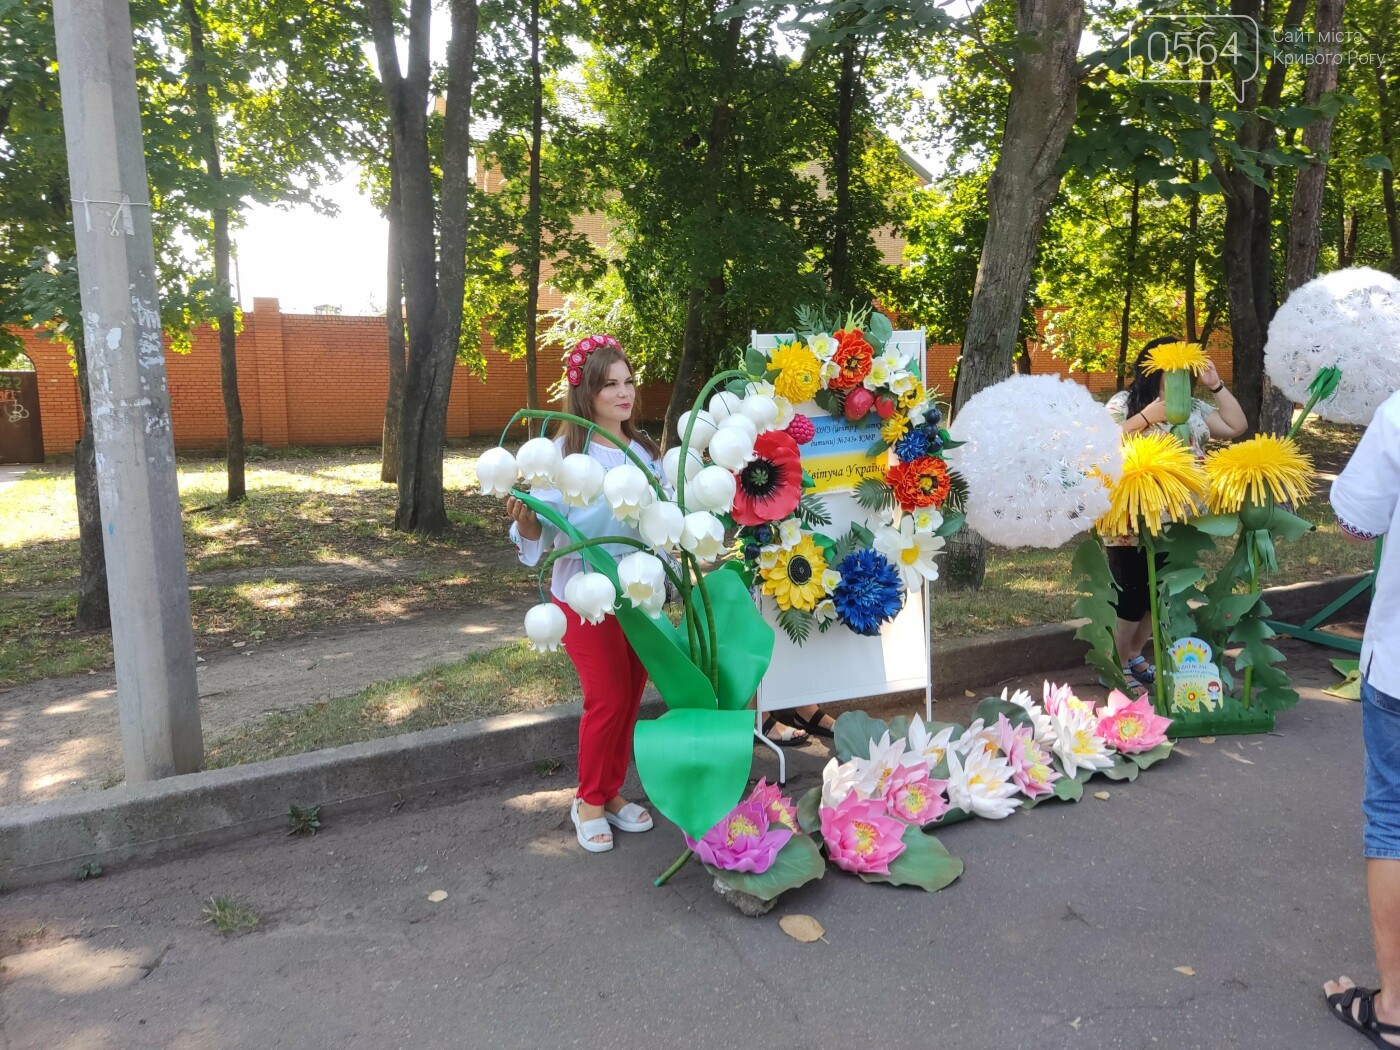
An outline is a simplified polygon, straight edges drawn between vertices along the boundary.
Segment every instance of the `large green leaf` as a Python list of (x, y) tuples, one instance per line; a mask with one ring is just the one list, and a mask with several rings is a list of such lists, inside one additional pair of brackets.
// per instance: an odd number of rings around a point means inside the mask
[(1111, 780), (1121, 780), (1132, 781), (1136, 779), (1142, 767), (1121, 755), (1115, 755), (1113, 764), (1105, 769), (1096, 770), (1095, 773)]
[(855, 710), (842, 713), (837, 719), (833, 731), (834, 737), (833, 744), (837, 759), (843, 763), (853, 758), (868, 759), (871, 740), (878, 742), (890, 728), (888, 724), (867, 714), (863, 711)]
[(1029, 712), (1020, 705), (994, 697), (987, 697), (979, 702), (973, 713), (973, 718), (982, 719), (987, 726), (996, 726), (999, 716), (1004, 715), (1013, 727), (1026, 726), (1033, 728), (1034, 724)]
[(1124, 756), (1142, 769), (1146, 769), (1170, 755), (1173, 747), (1173, 742), (1169, 740), (1148, 751)]
[(1190, 524), (1199, 531), (1211, 536), (1225, 538), (1233, 536), (1240, 526), (1239, 515), (1229, 514), (1227, 515), (1203, 515), (1192, 520)]
[(1294, 542), (1316, 527), (1313, 523), (1286, 511), (1277, 506), (1269, 522), (1269, 530), (1276, 535), (1290, 542)]
[(872, 311), (866, 333), (869, 340), (877, 353), (882, 350), (885, 344), (893, 334), (892, 324), (886, 316), (878, 311)]
[(1071, 802), (1079, 802), (1083, 796), (1083, 784), (1076, 779), (1062, 775), (1053, 785), (1053, 793), (1055, 798)]
[(910, 825), (901, 837), (906, 849), (890, 864), (889, 875), (873, 873), (859, 875), (864, 881), (918, 886), (931, 892), (939, 890), (949, 885), (963, 873), (964, 866), (961, 860), (951, 855), (938, 839)]
[(1079, 581), (1079, 589), (1088, 592), (1076, 602), (1073, 608), (1074, 615), (1087, 618), (1088, 622), (1076, 629), (1075, 638), (1086, 642), (1089, 648), (1085, 661), (1097, 670), (1101, 678), (1115, 688), (1123, 689), (1127, 687), (1116, 651), (1113, 633), (1117, 623), (1116, 610), (1113, 604), (1117, 591), (1102, 544), (1096, 535), (1091, 534), (1076, 550), (1070, 567)]
[(689, 709), (673, 709), (652, 720), (638, 721), (634, 735), (634, 754), (639, 775), (651, 804), (693, 838), (700, 838), (732, 809), (742, 796), (747, 785), (753, 754), (753, 717), (751, 712)]
[(823, 876), (826, 865), (820, 849), (812, 838), (805, 834), (795, 834), (776, 855), (773, 863), (765, 872), (756, 874), (723, 870), (706, 864), (706, 870), (733, 889), (766, 900), (773, 900), (785, 891), (796, 888)]
[(798, 823), (802, 831), (809, 834), (820, 829), (820, 811), (821, 787), (815, 787), (808, 790), (799, 800), (797, 806)]
[[(704, 577), (719, 638), (720, 653), (718, 706), (725, 710), (738, 710), (748, 707), (771, 661), (775, 638), (773, 629), (764, 619), (754, 602), (737, 563), (731, 562)], [(693, 596), (697, 612), (703, 618), (703, 609), (698, 593)], [(686, 631), (684, 617), (679, 632)]]

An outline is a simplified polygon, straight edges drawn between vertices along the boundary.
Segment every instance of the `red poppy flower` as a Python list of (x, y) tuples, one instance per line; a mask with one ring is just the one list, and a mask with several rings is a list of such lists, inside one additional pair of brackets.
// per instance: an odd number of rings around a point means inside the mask
[(802, 493), (802, 468), (799, 448), (795, 440), (785, 431), (770, 431), (760, 436), (755, 444), (755, 458), (736, 474), (737, 487), (731, 515), (739, 525), (754, 526), (786, 518), (796, 509)]
[(909, 511), (923, 507), (940, 507), (949, 494), (951, 483), (946, 466), (941, 459), (931, 456), (923, 456), (906, 463), (897, 463), (887, 471), (886, 480), (892, 489), (896, 499), (904, 510)]
[(866, 340), (863, 333), (858, 328), (849, 331), (836, 333), (838, 348), (833, 356), (833, 360), (840, 368), (839, 374), (831, 379), (828, 384), (831, 389), (842, 390), (849, 390), (862, 383), (871, 370), (873, 359), (873, 348)]

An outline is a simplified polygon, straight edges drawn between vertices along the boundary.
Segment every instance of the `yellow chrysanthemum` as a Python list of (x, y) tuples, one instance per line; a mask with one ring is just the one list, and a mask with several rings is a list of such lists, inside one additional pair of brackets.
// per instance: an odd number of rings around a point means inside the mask
[(1209, 363), (1209, 359), (1199, 344), (1184, 342), (1173, 342), (1158, 346), (1149, 351), (1143, 367), (1144, 374), (1158, 371), (1167, 372), (1179, 370), (1189, 370), (1194, 374), (1199, 374)]
[(822, 548), (807, 534), (790, 549), (779, 552), (772, 567), (759, 570), (763, 581), (762, 590), (774, 597), (782, 610), (793, 608), (810, 612), (826, 594), (822, 579), (827, 566)]
[(908, 431), (910, 426), (908, 416), (902, 411), (897, 411), (881, 422), (881, 435), (886, 444), (892, 446)]
[(1273, 435), (1260, 435), (1211, 453), (1206, 459), (1205, 470), (1209, 480), (1208, 507), (1212, 513), (1229, 514), (1238, 512), (1248, 500), (1261, 507), (1270, 501), (1297, 502), (1309, 496), (1315, 472), (1309, 459), (1292, 439)]
[(915, 377), (909, 389), (900, 395), (898, 402), (899, 408), (907, 410), (912, 408), (923, 402), (927, 396), (927, 392), (922, 382)]
[(1207, 485), (1206, 474), (1196, 462), (1190, 448), (1169, 433), (1146, 433), (1127, 436), (1123, 443), (1123, 468), (1121, 476), (1112, 486), (1110, 507), (1096, 524), (1104, 535), (1125, 535), (1143, 524), (1154, 537), (1161, 532), (1163, 517), (1173, 521), (1182, 521), (1196, 514), (1198, 498), (1205, 496)]
[(795, 405), (813, 397), (821, 387), (821, 364), (815, 353), (804, 342), (796, 341), (779, 347), (770, 357), (770, 367), (781, 371), (774, 381), (775, 392)]

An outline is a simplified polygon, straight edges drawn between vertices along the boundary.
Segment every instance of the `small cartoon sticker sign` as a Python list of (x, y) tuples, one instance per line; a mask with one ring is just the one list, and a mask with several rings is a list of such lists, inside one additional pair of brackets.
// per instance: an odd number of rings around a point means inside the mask
[(1223, 686), (1218, 668), (1212, 661), (1212, 649), (1205, 641), (1194, 637), (1186, 637), (1175, 642), (1168, 651), (1174, 667), (1171, 706), (1173, 710), (1184, 712), (1214, 711), (1222, 706)]

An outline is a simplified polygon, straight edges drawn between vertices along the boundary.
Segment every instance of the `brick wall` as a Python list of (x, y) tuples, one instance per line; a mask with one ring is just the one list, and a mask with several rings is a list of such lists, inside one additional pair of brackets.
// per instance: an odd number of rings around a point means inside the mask
[[(370, 445), (380, 441), (387, 384), (387, 349), (383, 317), (282, 314), (277, 299), (256, 299), (236, 340), (245, 439), (249, 444)], [(194, 333), (191, 353), (177, 354), (167, 348), (166, 365), (176, 446), (182, 449), (222, 448), (225, 430), (217, 332), (204, 326)], [(524, 360), (512, 360), (497, 351), (484, 339), (488, 375), (484, 381), (465, 368), (456, 368), (449, 402), (447, 431), (449, 438), (497, 435), (516, 409), (524, 405)], [(45, 454), (70, 455), (81, 429), (81, 409), (75, 377), (65, 345), (28, 331), (20, 332), (38, 376)], [(958, 358), (958, 346), (929, 346), (929, 380), (948, 394), (952, 384), (948, 374)], [(660, 418), (670, 397), (670, 383), (647, 383), (641, 395), (645, 418)], [(540, 403), (549, 404), (548, 388), (558, 379), (556, 351), (545, 348), (540, 359)], [(1033, 343), (1033, 372), (1069, 374), (1065, 363)], [(1214, 340), (1210, 351), (1226, 381), (1232, 377), (1227, 337)], [(1111, 373), (1072, 374), (1094, 390), (1112, 389), (1115, 380)]]

